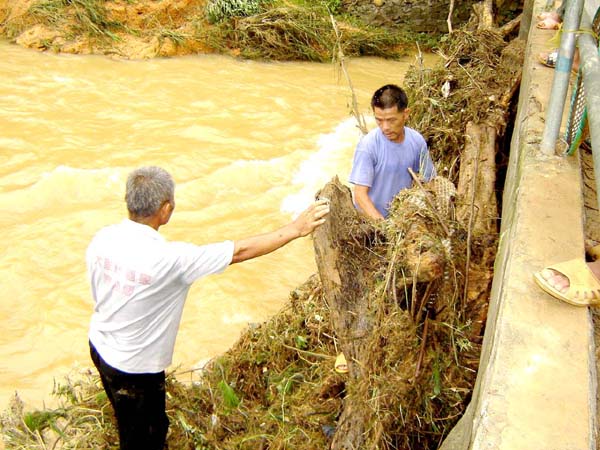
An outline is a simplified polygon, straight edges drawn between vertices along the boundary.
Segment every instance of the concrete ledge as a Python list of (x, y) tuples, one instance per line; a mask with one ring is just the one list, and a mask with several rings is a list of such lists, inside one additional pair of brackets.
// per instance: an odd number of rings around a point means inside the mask
[[(465, 415), (444, 442), (442, 449), (508, 449), (512, 450), (553, 449), (596, 449), (596, 381), (593, 331), (590, 311), (560, 302), (541, 291), (533, 281), (532, 273), (551, 263), (584, 256), (583, 196), (579, 157), (545, 156), (539, 150), (544, 124), (544, 115), (553, 80), (553, 70), (538, 63), (536, 55), (551, 48), (550, 40), (556, 32), (536, 29), (534, 19), (530, 30), (526, 52), (519, 104), (504, 194), (501, 237), (479, 371), (473, 397)], [(535, 0), (534, 5), (534, 18), (544, 6), (545, 0)]]

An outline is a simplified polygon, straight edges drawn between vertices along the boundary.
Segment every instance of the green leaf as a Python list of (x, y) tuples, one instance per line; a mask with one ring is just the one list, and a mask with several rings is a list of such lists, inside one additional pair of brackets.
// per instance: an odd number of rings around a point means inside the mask
[(305, 350), (308, 348), (308, 343), (307, 339), (303, 336), (302, 336), (299, 335), (295, 337), (295, 344), (298, 349)]
[(240, 401), (239, 397), (236, 394), (233, 388), (227, 384), (223, 379), (218, 383), (218, 387), (223, 397), (225, 405), (229, 408), (235, 408), (239, 405)]
[(52, 426), (56, 420), (60, 415), (53, 411), (32, 411), (34, 412), (29, 412), (24, 415), (23, 420), (28, 429), (33, 432), (37, 431), (41, 431), (46, 428)]
[(439, 362), (437, 360), (434, 362), (432, 375), (433, 379), (433, 388), (434, 396), (438, 396), (441, 392), (442, 389), (441, 384), (441, 378), (439, 366)]

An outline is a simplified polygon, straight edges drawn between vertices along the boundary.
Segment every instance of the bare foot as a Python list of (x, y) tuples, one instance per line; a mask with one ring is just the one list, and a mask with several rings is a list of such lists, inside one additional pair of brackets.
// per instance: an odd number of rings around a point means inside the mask
[(565, 294), (568, 290), (569, 285), (569, 281), (567, 277), (560, 273), (551, 269), (544, 269), (539, 273), (545, 281), (552, 287), (563, 294)]
[(543, 65), (551, 68), (555, 68), (558, 57), (558, 50), (554, 50), (550, 52), (542, 52), (538, 55), (539, 61)]
[(543, 12), (536, 17), (540, 20), (550, 19), (556, 22), (560, 22), (561, 18), (560, 17), (556, 11), (545, 11), (547, 12)]
[(540, 29), (551, 30), (556, 30), (560, 28), (561, 22), (553, 19), (551, 18), (547, 18), (538, 22), (536, 26)]
[[(551, 68), (555, 68), (558, 58), (558, 49), (547, 52), (543, 52), (539, 53), (538, 58), (539, 62), (544, 65)], [(573, 56), (573, 60), (571, 70), (574, 74), (578, 72), (580, 62), (579, 53), (578, 49), (576, 49)]]
[[(554, 270), (550, 269), (545, 269), (540, 272), (540, 274), (547, 282), (551, 286), (555, 289), (564, 294), (568, 291), (569, 285), (569, 279), (564, 275)], [(593, 262), (587, 263), (588, 267), (592, 272), (597, 280), (600, 280), (600, 259)]]

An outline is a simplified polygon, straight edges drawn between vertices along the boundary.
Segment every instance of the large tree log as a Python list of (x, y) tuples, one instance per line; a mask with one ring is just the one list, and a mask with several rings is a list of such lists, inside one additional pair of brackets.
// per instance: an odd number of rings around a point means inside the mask
[[(352, 203), (349, 189), (341, 184), (337, 177), (322, 189), (319, 196), (328, 198), (330, 202), (330, 213), (325, 224), (318, 228), (314, 234), (314, 245), (317, 265), (327, 303), (331, 312), (332, 325), (340, 342), (340, 348), (344, 353), (348, 362), (350, 383), (364, 377), (364, 366), (359, 363), (365, 360), (367, 338), (372, 327), (368, 313), (368, 294), (362, 268), (369, 267), (369, 260), (373, 259), (362, 242), (353, 242), (349, 232), (349, 224), (363, 222), (368, 233), (368, 224), (360, 218)], [(346, 396), (342, 413), (333, 440), (331, 449), (346, 449), (361, 448), (368, 409), (357, 405), (367, 400), (353, 396)]]
[(474, 124), (470, 121), (466, 127), (466, 141), (464, 151), (461, 157), (461, 163), (457, 190), (458, 194), (463, 200), (457, 210), (458, 219), (467, 225), (470, 230), (477, 233), (496, 233), (497, 229), (498, 211), (495, 189), (496, 173), (496, 128), (485, 124)]
[[(318, 196), (329, 198), (331, 211), (325, 224), (314, 232), (314, 244), (317, 265), (323, 288), (324, 296), (330, 309), (332, 326), (339, 341), (340, 350), (345, 354), (349, 368), (344, 405), (332, 443), (331, 449), (361, 449), (369, 434), (375, 431), (365, 429), (366, 425), (373, 422), (373, 411), (366, 393), (357, 388), (377, 367), (370, 367), (370, 349), (368, 344), (373, 342), (373, 333), (378, 329), (380, 317), (372, 303), (371, 291), (374, 285), (374, 275), (383, 263), (381, 255), (376, 255), (371, 249), (373, 241), (381, 237), (372, 222), (357, 212), (352, 203), (349, 188), (341, 184), (336, 177), (322, 189)], [(426, 225), (416, 213), (416, 220), (410, 220), (402, 225), (401, 242), (396, 242), (395, 255), (389, 263), (389, 279), (386, 283), (386, 289), (391, 293), (389, 298), (396, 298), (396, 292), (405, 292), (404, 286), (419, 282), (429, 282), (443, 276), (444, 255), (439, 253), (439, 248), (427, 242), (429, 232)], [(394, 264), (399, 264), (407, 269), (403, 278), (396, 281)], [(416, 195), (431, 196), (430, 192), (423, 189)], [(419, 202), (411, 202), (410, 207), (418, 209)], [(401, 248), (402, 256), (396, 259)]]
[[(447, 260), (458, 250), (463, 255), (465, 244), (452, 205), (455, 191), (449, 181), (439, 178), (426, 185), (403, 191), (394, 201), (391, 214), (385, 227), (381, 227), (357, 212), (352, 202), (349, 188), (341, 184), (337, 177), (323, 187), (318, 196), (329, 198), (331, 211), (325, 224), (316, 230), (313, 237), (317, 266), (335, 335), (348, 363), (349, 372), (345, 379), (345, 394), (343, 406), (331, 444), (333, 450), (359, 449), (378, 445), (391, 418), (380, 415), (373, 403), (369, 386), (374, 379), (388, 376), (389, 361), (380, 359), (386, 352), (376, 346), (385, 344), (387, 335), (377, 335), (389, 324), (386, 312), (392, 304), (400, 306), (406, 312), (393, 317), (409, 317), (407, 340), (408, 347), (397, 353), (404, 363), (404, 373), (413, 373), (415, 380), (428, 369), (425, 357), (429, 343), (427, 328), (438, 322), (431, 312), (442, 322), (453, 312), (457, 277), (449, 272), (457, 269)], [(464, 173), (463, 195), (479, 203), (493, 194), (494, 178), (483, 174), (489, 159), (494, 162), (494, 152), (489, 148), (494, 139), (488, 140), (493, 134), (487, 127), (472, 127), (473, 149), (464, 152), (462, 163), (471, 168)], [(469, 289), (465, 289), (465, 307), (479, 324), (484, 325), (486, 309), (485, 295), (491, 278), (487, 256), (478, 254), (467, 265), (471, 280)], [(492, 216), (471, 226), (478, 230), (491, 221)], [(421, 341), (420, 349), (411, 353), (416, 338), (419, 334)], [(462, 208), (468, 222), (470, 210), (467, 205)], [(448, 241), (448, 247), (441, 245), (440, 241)], [(412, 395), (405, 388), (402, 395)], [(486, 192), (483, 197), (477, 193), (482, 190)], [(406, 378), (395, 382), (407, 383)]]

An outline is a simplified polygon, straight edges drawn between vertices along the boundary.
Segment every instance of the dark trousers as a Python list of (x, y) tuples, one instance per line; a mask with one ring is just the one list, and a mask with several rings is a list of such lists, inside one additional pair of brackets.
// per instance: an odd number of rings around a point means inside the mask
[(165, 392), (165, 372), (156, 373), (134, 374), (123, 372), (112, 367), (103, 360), (90, 341), (90, 351), (91, 357), (100, 375), (103, 387), (114, 409), (118, 427), (121, 450), (165, 450), (166, 437), (169, 423), (166, 413)]

